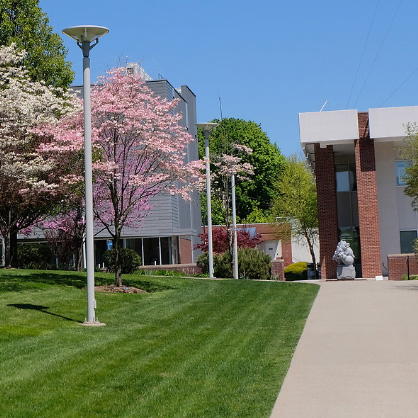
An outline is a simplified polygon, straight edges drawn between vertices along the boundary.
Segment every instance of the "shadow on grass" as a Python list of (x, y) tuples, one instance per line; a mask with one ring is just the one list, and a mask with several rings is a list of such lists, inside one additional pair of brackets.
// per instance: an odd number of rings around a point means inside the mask
[[(6, 270), (1, 270), (0, 279), (0, 291), (20, 291), (31, 287), (28, 283), (40, 283), (44, 284), (70, 286), (78, 289), (82, 289), (86, 287), (86, 273), (57, 271), (17, 270), (9, 270), (6, 274)], [(164, 284), (154, 282), (148, 278), (144, 280), (137, 276), (123, 275), (123, 284), (127, 286), (140, 288), (149, 293), (175, 289), (175, 286), (171, 286)], [(115, 279), (111, 276), (105, 277), (102, 273), (98, 273), (95, 277), (95, 285), (97, 286), (113, 284)]]
[(54, 316), (61, 318), (68, 321), (76, 322), (81, 323), (81, 321), (78, 321), (61, 315), (46, 311), (50, 308), (49, 307), (40, 305), (28, 304), (9, 304), (6, 306), (14, 307), (18, 309), (27, 310), (34, 310), (38, 311)]

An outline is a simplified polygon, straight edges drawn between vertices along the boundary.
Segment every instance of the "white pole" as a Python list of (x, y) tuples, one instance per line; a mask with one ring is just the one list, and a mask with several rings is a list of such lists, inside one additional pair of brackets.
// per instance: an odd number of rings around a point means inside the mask
[(161, 241), (161, 237), (157, 238), (159, 239), (159, 265), (162, 265), (162, 256)]
[(231, 176), (231, 182), (232, 204), (232, 210), (233, 232), (233, 276), (234, 280), (239, 278), (238, 271), (238, 253), (237, 238), (236, 215), (236, 211), (235, 188), (235, 176), (233, 173)]
[[(95, 313), (96, 303), (94, 293), (94, 246), (93, 223), (93, 204), (92, 181), (92, 155), (91, 132), (91, 111), (90, 88), (90, 62), (89, 55), (90, 51), (98, 42), (99, 38), (109, 32), (107, 28), (100, 26), (87, 25), (85, 26), (75, 26), (64, 29), (63, 33), (77, 41), (77, 45), (82, 49), (83, 57), (83, 92), (84, 124), (84, 145), (85, 171), (84, 175), (85, 183), (85, 208), (86, 238), (85, 242), (86, 252), (87, 282), (87, 317), (83, 325), (96, 326), (105, 325), (97, 320)], [(93, 45), (90, 44), (95, 41)]]
[(91, 109), (90, 86), (90, 60), (89, 56), (90, 46), (90, 42), (83, 42), (82, 48), (83, 52), (83, 91), (84, 113), (84, 143), (85, 173), (85, 199), (86, 233), (87, 284), (88, 314), (86, 322), (90, 324), (96, 323), (95, 310), (96, 306), (94, 290), (94, 246), (93, 223), (93, 203), (92, 180), (92, 159), (91, 136)]
[(142, 262), (142, 266), (146, 265), (144, 263), (144, 238), (141, 238), (141, 252)]
[(205, 146), (206, 168), (206, 186), (207, 208), (208, 234), (208, 245), (209, 267), (209, 278), (214, 278), (213, 250), (212, 229), (211, 203), (211, 196), (210, 173), (209, 148), (209, 130), (204, 130), (205, 142)]

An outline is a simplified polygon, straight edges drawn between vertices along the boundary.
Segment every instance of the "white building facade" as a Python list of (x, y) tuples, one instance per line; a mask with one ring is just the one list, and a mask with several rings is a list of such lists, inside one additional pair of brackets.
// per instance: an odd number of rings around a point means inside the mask
[(387, 258), (389, 254), (411, 253), (413, 240), (417, 238), (418, 222), (417, 212), (411, 207), (412, 199), (404, 194), (405, 185), (402, 177), (407, 162), (403, 158), (400, 150), (406, 145), (407, 127), (418, 123), (418, 106), (410, 107), (370, 109), (367, 113), (355, 110), (303, 113), (299, 115), (301, 145), (308, 160), (314, 168), (317, 182), (319, 222), (320, 254), (323, 278), (333, 278), (335, 267), (332, 257), (339, 239), (344, 239), (350, 243), (355, 253), (358, 273), (363, 277), (373, 277), (388, 274), (387, 265)]

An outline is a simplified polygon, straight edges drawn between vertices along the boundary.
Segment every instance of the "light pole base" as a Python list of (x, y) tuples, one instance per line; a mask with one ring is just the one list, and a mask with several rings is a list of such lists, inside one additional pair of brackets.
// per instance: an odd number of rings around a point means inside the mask
[(98, 327), (107, 325), (104, 323), (102, 323), (97, 320), (96, 320), (92, 322), (86, 320), (82, 323), (80, 323), (80, 325), (85, 326)]

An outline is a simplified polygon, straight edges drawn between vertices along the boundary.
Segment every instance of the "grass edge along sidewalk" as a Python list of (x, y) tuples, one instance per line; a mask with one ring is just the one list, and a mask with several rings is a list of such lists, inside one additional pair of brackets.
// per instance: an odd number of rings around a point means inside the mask
[[(80, 288), (85, 276), (80, 273), (18, 270), (14, 271), (0, 270), (0, 277), (0, 416), (15, 417), (218, 417), (269, 417), (319, 287), (308, 284), (227, 280), (223, 281), (126, 276), (130, 285), (150, 289), (148, 294), (96, 293), (99, 319), (108, 325), (97, 328), (80, 327), (78, 323), (84, 320), (86, 305), (86, 291)], [(111, 275), (98, 275), (98, 281), (111, 281)]]

